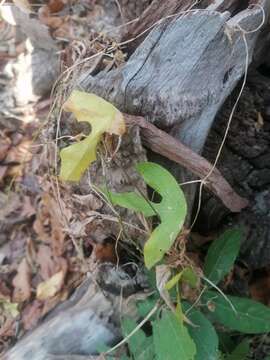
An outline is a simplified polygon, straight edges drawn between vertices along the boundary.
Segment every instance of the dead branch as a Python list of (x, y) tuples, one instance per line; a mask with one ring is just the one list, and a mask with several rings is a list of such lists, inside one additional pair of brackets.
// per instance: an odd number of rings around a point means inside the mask
[[(212, 169), (213, 165), (196, 153), (168, 134), (147, 121), (142, 117), (131, 116), (125, 114), (125, 119), (130, 126), (135, 124), (139, 126), (143, 143), (146, 147), (159, 154), (177, 163), (193, 173), (203, 180)], [(218, 170), (217, 168), (212, 173), (208, 178), (205, 184), (213, 193), (219, 197), (225, 206), (233, 212), (239, 212), (248, 205), (248, 201), (237, 194), (236, 193)]]

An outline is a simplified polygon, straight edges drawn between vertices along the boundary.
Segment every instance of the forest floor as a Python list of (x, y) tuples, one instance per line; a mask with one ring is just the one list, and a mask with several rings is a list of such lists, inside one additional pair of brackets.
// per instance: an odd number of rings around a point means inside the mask
[[(87, 273), (95, 268), (97, 263), (110, 262), (115, 264), (119, 260), (112, 242), (97, 243), (92, 234), (105, 238), (100, 229), (93, 229), (93, 225), (89, 220), (93, 213), (99, 211), (103, 207), (98, 198), (85, 194), (72, 186), (58, 182), (53, 170), (57, 167), (58, 144), (55, 140), (44, 143), (44, 133), (48, 125), (48, 117), (52, 101), (49, 94), (34, 98), (28, 98), (21, 67), (21, 58), (25, 55), (27, 45), (24, 37), (17, 33), (15, 27), (8, 24), (0, 18), (0, 245), (0, 354), (3, 353), (27, 331), (33, 329), (43, 317), (59, 303), (67, 299), (85, 278)], [(92, 23), (99, 20), (102, 8), (78, 7), (73, 18), (74, 26), (66, 20), (65, 9), (60, 16), (51, 16), (46, 8), (42, 14), (44, 23), (51, 27), (53, 37), (64, 39), (62, 57), (70, 55), (69, 41), (76, 37), (82, 41), (78, 43), (78, 53), (84, 57), (91, 55), (83, 45)], [(254, 299), (270, 305), (270, 268), (266, 266), (255, 270), (250, 268), (243, 262), (239, 261), (224, 283), (224, 289), (239, 289)], [(196, 250), (195, 256), (200, 263), (210, 242), (220, 230), (216, 229), (203, 234), (198, 232), (191, 234)], [(265, 346), (270, 343), (269, 337), (253, 337), (254, 358), (259, 359), (261, 354), (265, 354)], [(107, 59), (107, 68), (117, 66), (125, 61), (125, 55), (120, 51), (111, 59)], [(92, 52), (109, 45), (110, 40), (104, 37)], [(264, 127), (263, 119), (258, 115), (257, 128)], [(65, 57), (64, 61), (66, 66), (73, 63), (75, 59)], [(55, 7), (60, 6), (58, 1), (51, 2)], [(23, 87), (18, 86), (23, 83)]]

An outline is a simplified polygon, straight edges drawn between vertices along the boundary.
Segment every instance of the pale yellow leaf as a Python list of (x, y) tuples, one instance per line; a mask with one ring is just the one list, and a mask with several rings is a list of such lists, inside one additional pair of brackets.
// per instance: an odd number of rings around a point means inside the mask
[(104, 133), (122, 135), (125, 131), (125, 123), (124, 118), (121, 112), (111, 104), (95, 94), (75, 90), (63, 106), (64, 110), (71, 112), (74, 114), (78, 121), (88, 122), (91, 126), (91, 134), (83, 140), (66, 148), (61, 151), (60, 155), (62, 163), (61, 165), (60, 178), (64, 180), (73, 181), (79, 181), (82, 175), (92, 162), (96, 160), (96, 147)]
[(9, 313), (13, 318), (16, 318), (19, 314), (18, 307), (18, 303), (13, 303), (7, 300), (1, 300), (0, 298), (0, 305), (1, 303), (5, 311)]
[(64, 282), (65, 272), (62, 270), (52, 276), (52, 277), (45, 281), (39, 284), (37, 288), (36, 298), (39, 300), (45, 300), (52, 297), (60, 290)]

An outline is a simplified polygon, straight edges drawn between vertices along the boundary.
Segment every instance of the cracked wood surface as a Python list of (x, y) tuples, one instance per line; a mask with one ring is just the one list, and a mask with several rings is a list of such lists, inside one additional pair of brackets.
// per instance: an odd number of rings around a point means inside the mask
[[(244, 73), (247, 54), (243, 34), (239, 29), (239, 25), (247, 31), (252, 31), (262, 23), (262, 9), (256, 6), (241, 11), (233, 16), (227, 11), (222, 13), (216, 10), (225, 7), (226, 1), (215, 1), (206, 9), (202, 11), (198, 10), (181, 17), (173, 18), (169, 22), (162, 22), (153, 29), (142, 43), (131, 56), (126, 64), (119, 68), (108, 73), (102, 72), (94, 77), (83, 75), (77, 84), (86, 91), (93, 92), (111, 102), (122, 111), (129, 114), (142, 116), (159, 127), (167, 130), (170, 134), (197, 153), (201, 153), (208, 134), (218, 111), (225, 100), (235, 87)], [(249, 58), (250, 63), (256, 42), (260, 30), (246, 34)], [(172, 164), (168, 166), (180, 182), (185, 182), (193, 179), (191, 175)], [(195, 190), (192, 185), (185, 191), (191, 208), (193, 203)], [(264, 8), (266, 19), (269, 13), (270, 2), (263, 0), (259, 4)]]
[(104, 264), (84, 282), (83, 282), (70, 299), (59, 305), (52, 311), (38, 327), (24, 337), (0, 359), (5, 360), (27, 360), (32, 359), (37, 360), (60, 359), (77, 359), (84, 355), (97, 354), (97, 350), (98, 346), (105, 345), (109, 346), (116, 343), (120, 338), (121, 334), (120, 329), (120, 316), (124, 316), (130, 311), (130, 307), (127, 307), (126, 302), (129, 302), (129, 296), (138, 291), (139, 282), (144, 281), (141, 273), (132, 278), (120, 268), (117, 268), (110, 264)]

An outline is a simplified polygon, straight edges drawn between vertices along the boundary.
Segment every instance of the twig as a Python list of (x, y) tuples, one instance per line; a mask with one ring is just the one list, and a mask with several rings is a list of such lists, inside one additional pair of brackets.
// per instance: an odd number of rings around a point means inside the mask
[[(205, 184), (215, 195), (219, 197), (225, 206), (233, 212), (239, 212), (248, 205), (248, 201), (237, 194), (230, 185), (216, 168), (213, 171), (213, 165), (205, 159), (168, 134), (147, 121), (142, 117), (133, 116), (125, 114), (125, 118), (128, 125), (136, 125), (140, 127), (142, 141), (145, 146), (155, 152), (181, 165), (202, 179), (208, 176)], [(208, 175), (211, 170), (211, 174), (209, 177)]]

